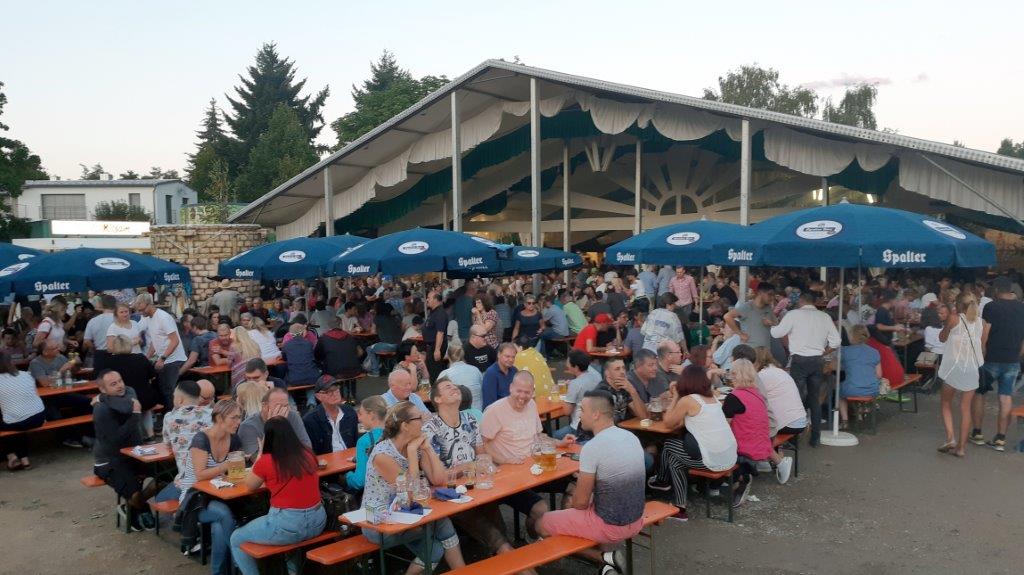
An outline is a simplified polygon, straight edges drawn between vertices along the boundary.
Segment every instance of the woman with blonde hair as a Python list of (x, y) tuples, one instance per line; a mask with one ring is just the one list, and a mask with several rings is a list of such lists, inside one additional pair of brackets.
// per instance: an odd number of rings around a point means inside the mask
[(236, 386), (245, 381), (245, 366), (248, 360), (261, 357), (261, 351), (259, 346), (250, 336), (248, 330), (240, 326), (232, 328), (232, 344), (230, 353), (231, 363), (231, 385)]
[(758, 375), (753, 363), (746, 359), (733, 360), (730, 372), (733, 391), (723, 400), (722, 407), (723, 414), (728, 420), (737, 444), (739, 482), (733, 504), (739, 507), (746, 498), (752, 478), (752, 474), (757, 462), (766, 460), (779, 467), (777, 474), (780, 484), (788, 481), (792, 461), (788, 462), (784, 465), (778, 465), (784, 461), (772, 448), (767, 402), (757, 388)]
[[(946, 437), (946, 442), (938, 448), (939, 452), (963, 457), (965, 444), (968, 438), (971, 426), (971, 403), (979, 384), (979, 367), (984, 363), (982, 341), (983, 322), (978, 311), (978, 302), (974, 294), (964, 290), (956, 301), (956, 313), (950, 313), (938, 339), (944, 343), (943, 358), (937, 375), (943, 382), (941, 393), (941, 408)], [(961, 394), (960, 409), (961, 418), (959, 439), (955, 439), (952, 405), (954, 395), (958, 390)]]
[(243, 420), (261, 411), (262, 401), (268, 390), (268, 386), (258, 381), (244, 381), (236, 387), (234, 392), (236, 401), (239, 405), (243, 412)]
[(130, 353), (138, 354), (142, 352), (140, 345), (141, 341), (141, 336), (139, 326), (137, 322), (131, 319), (131, 311), (128, 304), (120, 303), (116, 305), (114, 321), (111, 324), (106, 334), (108, 350), (113, 343), (115, 338), (120, 335), (126, 336), (131, 344)]
[(32, 347), (40, 351), (43, 342), (50, 341), (58, 344), (59, 348), (62, 353), (66, 350), (67, 346), (65, 339), (66, 334), (63, 317), (66, 311), (66, 306), (62, 303), (55, 300), (43, 308), (42, 319), (38, 325), (32, 343)]
[(252, 316), (251, 323), (251, 329), (247, 332), (251, 339), (258, 345), (262, 359), (265, 361), (273, 361), (279, 359), (282, 355), (273, 332), (270, 331), (262, 319), (256, 316)]
[(846, 427), (848, 420), (848, 403), (845, 397), (876, 397), (879, 392), (879, 386), (882, 375), (881, 358), (880, 353), (866, 343), (870, 335), (866, 326), (862, 325), (854, 325), (849, 330), (850, 345), (842, 347), (842, 355), (841, 359), (842, 369), (845, 377), (841, 383), (839, 409), (842, 429)]

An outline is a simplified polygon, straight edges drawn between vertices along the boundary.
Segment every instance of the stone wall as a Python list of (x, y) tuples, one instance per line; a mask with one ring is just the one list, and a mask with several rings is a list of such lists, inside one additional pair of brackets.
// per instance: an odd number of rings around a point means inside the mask
[(987, 230), (984, 235), (985, 239), (995, 244), (999, 270), (1004, 270), (1008, 268), (1014, 268), (1019, 271), (1024, 269), (1024, 236), (1012, 233), (992, 230)]
[[(150, 232), (152, 255), (177, 262), (189, 268), (193, 284), (193, 299), (198, 302), (211, 296), (218, 284), (207, 277), (216, 276), (219, 262), (266, 242), (267, 230), (256, 224), (210, 224), (206, 225), (176, 225), (154, 226)], [(259, 282), (232, 280), (232, 286), (242, 294), (258, 295)]]

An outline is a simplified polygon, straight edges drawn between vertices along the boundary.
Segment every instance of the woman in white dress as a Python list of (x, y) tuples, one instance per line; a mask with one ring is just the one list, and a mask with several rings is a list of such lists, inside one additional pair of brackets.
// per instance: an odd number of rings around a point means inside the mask
[[(946, 435), (946, 442), (937, 449), (942, 453), (948, 453), (960, 457), (964, 457), (964, 447), (969, 434), (971, 423), (971, 403), (979, 383), (979, 368), (983, 362), (981, 339), (983, 323), (978, 310), (978, 303), (974, 294), (966, 291), (959, 296), (956, 306), (956, 313), (950, 313), (938, 338), (944, 343), (943, 358), (937, 375), (943, 382), (941, 393), (941, 403), (942, 417)], [(960, 408), (961, 421), (959, 438), (955, 439), (952, 403), (955, 393), (961, 391)]]

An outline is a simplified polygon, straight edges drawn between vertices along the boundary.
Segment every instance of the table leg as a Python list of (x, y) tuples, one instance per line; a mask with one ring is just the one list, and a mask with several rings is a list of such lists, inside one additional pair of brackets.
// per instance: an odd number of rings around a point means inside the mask
[(425, 559), (424, 561), (425, 567), (424, 571), (425, 575), (432, 575), (433, 566), (431, 558), (432, 554), (433, 538), (432, 530), (433, 522), (429, 522), (424, 527), (424, 531)]

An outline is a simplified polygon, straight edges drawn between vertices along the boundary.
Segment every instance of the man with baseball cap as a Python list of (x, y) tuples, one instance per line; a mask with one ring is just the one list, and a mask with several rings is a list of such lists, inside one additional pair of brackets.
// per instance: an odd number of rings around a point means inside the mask
[(577, 337), (574, 343), (574, 348), (589, 353), (597, 346), (598, 333), (607, 331), (613, 323), (612, 317), (606, 313), (600, 313), (578, 333)]
[(328, 453), (342, 451), (356, 445), (358, 430), (357, 417), (354, 410), (343, 401), (339, 384), (332, 375), (323, 375), (314, 386), (314, 394), (319, 405), (303, 417), (303, 423), (309, 437), (314, 453), (318, 455)]

